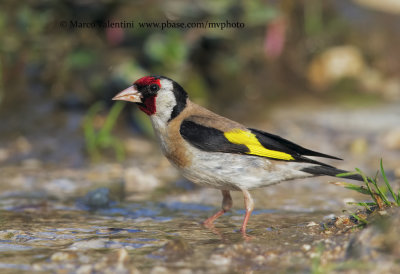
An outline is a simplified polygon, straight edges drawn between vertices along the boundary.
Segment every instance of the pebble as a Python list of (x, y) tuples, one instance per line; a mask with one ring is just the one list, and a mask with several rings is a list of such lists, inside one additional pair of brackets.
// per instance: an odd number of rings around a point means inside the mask
[(312, 85), (318, 89), (324, 89), (338, 80), (349, 77), (357, 77), (362, 73), (365, 68), (365, 62), (360, 50), (356, 47), (349, 45), (342, 46), (338, 46), (329, 48), (313, 59), (308, 68), (308, 78)]
[(38, 169), (42, 167), (42, 163), (41, 161), (37, 159), (32, 158), (30, 159), (26, 159), (22, 161), (22, 164), (23, 168), (28, 169), (29, 169), (33, 170)]
[(400, 128), (394, 128), (386, 133), (383, 138), (383, 143), (385, 147), (389, 149), (393, 149), (400, 150)]
[(79, 257), (78, 256), (76, 253), (72, 252), (56, 252), (50, 257), (51, 261), (61, 262), (75, 260)]
[(394, 175), (398, 178), (400, 178), (400, 167), (397, 167), (394, 171)]
[(177, 239), (171, 240), (166, 243), (163, 247), (156, 252), (155, 251), (155, 255), (165, 257), (165, 260), (170, 261), (175, 261), (180, 260), (193, 253), (193, 249), (192, 248), (184, 239), (178, 238)]
[(150, 172), (143, 171), (140, 169), (136, 167), (130, 167), (132, 168), (127, 168), (124, 172), (125, 189), (127, 193), (138, 192), (148, 192), (152, 191), (158, 187), (161, 186), (161, 181), (155, 176)]
[(228, 257), (224, 256), (220, 254), (214, 254), (210, 257), (209, 262), (217, 266), (229, 266), (231, 263), (232, 259)]
[(313, 221), (310, 222), (306, 224), (308, 225), (305, 226), (309, 227), (313, 226), (317, 226), (318, 224)]
[(106, 243), (110, 240), (108, 239), (93, 239), (91, 240), (84, 240), (77, 242), (73, 243), (68, 249), (73, 250), (78, 250), (97, 249), (104, 248), (106, 247)]
[(59, 179), (54, 179), (45, 184), (45, 189), (48, 194), (56, 197), (62, 200), (65, 198), (63, 197), (69, 196), (76, 193), (79, 184), (76, 182), (67, 178), (57, 178)]
[(367, 153), (368, 151), (368, 143), (366, 139), (364, 138), (358, 138), (354, 140), (353, 140), (350, 145), (350, 150), (352, 154), (357, 155), (363, 155)]
[(393, 208), (390, 214), (382, 216), (376, 215), (374, 221), (373, 219), (368, 227), (352, 237), (348, 245), (346, 252), (346, 258), (350, 259), (379, 262), (379, 264), (384, 264), (396, 258), (400, 258), (400, 248), (398, 244), (400, 241), (400, 208)]
[(112, 201), (110, 198), (110, 190), (107, 188), (101, 187), (103, 188), (98, 188), (87, 193), (85, 197), (83, 199), (83, 203), (92, 210), (95, 210), (109, 207)]
[(8, 150), (1, 148), (0, 149), (0, 162), (7, 160), (8, 156), (9, 158), (9, 154)]

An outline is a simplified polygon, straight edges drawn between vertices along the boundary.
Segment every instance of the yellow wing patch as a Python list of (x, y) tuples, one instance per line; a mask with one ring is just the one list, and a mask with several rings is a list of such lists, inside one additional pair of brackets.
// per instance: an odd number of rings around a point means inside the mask
[(283, 160), (294, 160), (294, 158), (289, 154), (283, 152), (272, 150), (267, 149), (260, 143), (255, 135), (251, 132), (238, 129), (234, 129), (234, 130), (224, 133), (224, 135), (231, 143), (245, 145), (249, 150), (248, 154), (278, 159)]

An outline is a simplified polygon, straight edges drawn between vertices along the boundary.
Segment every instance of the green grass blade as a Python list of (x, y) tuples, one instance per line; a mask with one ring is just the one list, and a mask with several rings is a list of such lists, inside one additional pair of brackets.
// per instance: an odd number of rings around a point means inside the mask
[(400, 205), (398, 197), (399, 198), (394, 192), (388, 180), (383, 167), (383, 161), (381, 158), (380, 163), (380, 170), (385, 183), (394, 200), (397, 205)]
[(365, 202), (350, 202), (346, 203), (349, 205), (353, 205), (362, 206), (366, 208), (367, 210), (372, 211), (370, 207), (371, 206), (375, 206), (375, 203)]
[(377, 184), (377, 181), (370, 177), (368, 178), (370, 181), (375, 187), (379, 196), (381, 197), (384, 203), (388, 206), (392, 205), (391, 204), (387, 197), (382, 191)]
[(372, 211), (371, 210), (368, 203), (364, 202), (360, 202), (359, 204), (360, 206), (364, 206), (368, 211)]
[(344, 187), (351, 190), (354, 190), (360, 193), (364, 194), (369, 195), (369, 192), (365, 187), (345, 182), (332, 182), (332, 184)]
[(115, 102), (110, 111), (102, 128), (99, 133), (100, 136), (106, 135), (110, 135), (113, 128), (118, 118), (120, 113), (125, 105), (125, 103), (121, 102)]
[(372, 190), (369, 184), (369, 182), (366, 176), (360, 169), (356, 168), (356, 170), (362, 177), (365, 183), (368, 190), (369, 194), (378, 206), (378, 202), (375, 196), (374, 197), (374, 192)]
[(365, 225), (369, 224), (367, 223), (369, 222), (365, 219), (360, 217), (353, 213), (353, 214), (350, 215), (352, 216), (361, 223)]
[(400, 205), (400, 189), (399, 188), (397, 199), (399, 207)]
[(337, 177), (345, 177), (354, 175), (358, 175), (360, 173), (356, 172), (345, 172), (347, 173), (342, 173), (334, 175)]

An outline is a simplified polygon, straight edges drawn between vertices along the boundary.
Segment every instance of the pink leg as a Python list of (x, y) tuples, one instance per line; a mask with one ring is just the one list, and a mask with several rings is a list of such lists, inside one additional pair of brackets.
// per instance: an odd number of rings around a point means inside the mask
[(246, 227), (250, 216), (254, 208), (254, 203), (252, 198), (250, 194), (247, 190), (242, 190), (244, 196), (244, 200), (246, 211), (246, 212), (242, 226), (240, 230), (243, 236), (246, 238), (248, 237), (246, 233)]
[(223, 199), (222, 204), (222, 209), (212, 216), (205, 220), (203, 224), (207, 227), (211, 227), (213, 226), (213, 222), (219, 217), (231, 209), (232, 205), (232, 199), (228, 190), (222, 190)]

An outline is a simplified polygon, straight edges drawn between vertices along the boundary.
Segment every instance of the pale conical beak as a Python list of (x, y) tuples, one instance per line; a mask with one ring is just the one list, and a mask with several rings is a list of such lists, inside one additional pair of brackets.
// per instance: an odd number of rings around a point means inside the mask
[(142, 101), (142, 95), (136, 90), (134, 86), (131, 86), (117, 94), (116, 96), (111, 99), (113, 100), (117, 100), (133, 102), (137, 103), (141, 103)]

